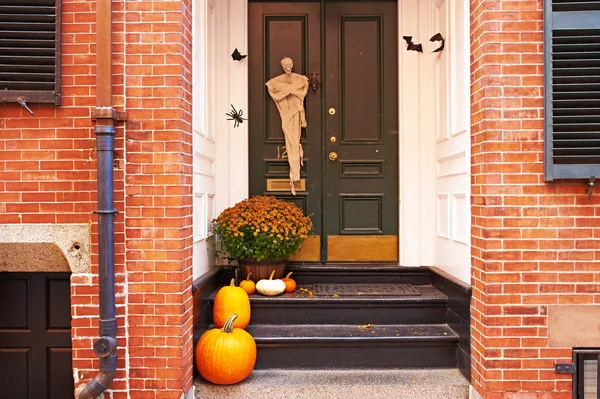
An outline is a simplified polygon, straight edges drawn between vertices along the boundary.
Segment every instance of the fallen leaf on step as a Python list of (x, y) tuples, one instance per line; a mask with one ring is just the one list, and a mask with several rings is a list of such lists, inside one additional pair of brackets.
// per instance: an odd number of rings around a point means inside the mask
[(309, 289), (301, 287), (300, 289), (299, 287), (299, 291), (306, 293), (311, 297), (316, 297), (313, 292)]
[(360, 326), (360, 328), (364, 329), (368, 329), (373, 327), (373, 324), (371, 323), (368, 324)]

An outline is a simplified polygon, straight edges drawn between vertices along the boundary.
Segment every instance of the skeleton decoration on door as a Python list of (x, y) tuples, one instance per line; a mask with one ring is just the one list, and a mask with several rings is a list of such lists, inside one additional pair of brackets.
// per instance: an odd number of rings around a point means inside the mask
[(290, 167), (290, 188), (293, 195), (295, 195), (295, 190), (294, 183), (300, 180), (300, 168), (303, 163), (303, 151), (300, 142), (301, 128), (306, 126), (305, 112), (303, 102), (309, 88), (308, 77), (292, 72), (294, 62), (288, 57), (284, 57), (281, 61), (281, 65), (285, 73), (273, 78), (266, 83), (270, 96), (276, 104), (278, 110), (282, 121), (282, 129), (284, 134), (289, 165)]

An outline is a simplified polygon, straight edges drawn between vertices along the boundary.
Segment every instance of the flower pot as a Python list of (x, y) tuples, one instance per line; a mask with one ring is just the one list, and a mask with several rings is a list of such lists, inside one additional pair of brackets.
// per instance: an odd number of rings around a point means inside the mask
[(270, 260), (264, 260), (258, 261), (251, 258), (238, 259), (241, 272), (241, 277), (245, 279), (248, 274), (252, 272), (251, 279), (252, 281), (256, 282), (262, 279), (268, 279), (272, 271), (275, 270), (273, 278), (275, 279), (282, 278), (284, 275), (286, 260), (278, 260), (274, 261)]

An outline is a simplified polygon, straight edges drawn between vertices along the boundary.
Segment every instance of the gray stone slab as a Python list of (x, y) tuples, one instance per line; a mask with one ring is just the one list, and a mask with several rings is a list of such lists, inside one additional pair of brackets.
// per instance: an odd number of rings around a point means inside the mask
[(455, 369), (413, 370), (408, 369), (398, 370), (333, 370), (321, 371), (303, 370), (256, 370), (244, 382), (231, 386), (217, 386), (198, 378), (195, 384), (195, 398), (232, 398), (241, 399), (248, 398), (259, 399), (263, 398), (292, 399), (352, 399), (356, 398), (385, 399), (468, 399), (469, 382)]
[(561, 304), (563, 305), (552, 305), (548, 306), (548, 345), (551, 347), (576, 347), (587, 348), (600, 346), (600, 305)]
[(2, 224), (0, 228), (0, 271), (17, 272), (46, 272), (69, 271), (76, 273), (88, 273), (90, 269), (91, 239), (91, 224)]

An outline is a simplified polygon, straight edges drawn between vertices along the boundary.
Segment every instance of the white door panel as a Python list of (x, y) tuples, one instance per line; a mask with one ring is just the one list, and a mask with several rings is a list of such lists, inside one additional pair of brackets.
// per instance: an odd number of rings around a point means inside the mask
[[(444, 50), (435, 54), (433, 73), (435, 100), (435, 128), (436, 146), (435, 150), (436, 168), (436, 236), (435, 240), (436, 254), (436, 265), (452, 275), (466, 282), (470, 283), (470, 149), (469, 124), (469, 84), (468, 45), (468, 12), (468, 3), (464, 0), (433, 0), (433, 25), (435, 32), (440, 32), (446, 41)], [(436, 48), (441, 43), (435, 42), (431, 47)]]
[(211, 221), (215, 216), (216, 192), (217, 142), (215, 112), (215, 99), (217, 94), (215, 85), (217, 69), (215, 62), (217, 58), (217, 25), (223, 11), (223, 4), (218, 8), (215, 0), (200, 0), (193, 3), (193, 143), (193, 274), (195, 279), (208, 270), (212, 262), (213, 254), (209, 239), (211, 235)]

